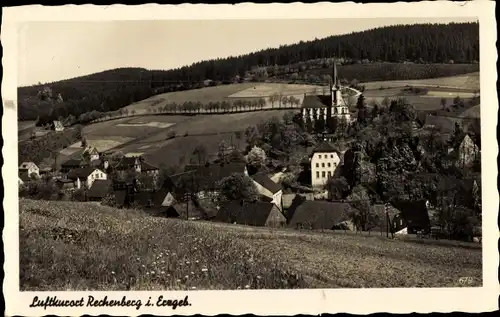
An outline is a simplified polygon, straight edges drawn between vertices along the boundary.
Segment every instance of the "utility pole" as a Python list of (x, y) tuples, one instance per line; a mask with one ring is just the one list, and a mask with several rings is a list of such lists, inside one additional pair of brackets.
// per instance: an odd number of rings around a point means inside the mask
[(188, 193), (185, 194), (186, 204), (186, 220), (189, 220), (189, 206), (190, 194)]
[(385, 211), (386, 225), (386, 237), (389, 238), (389, 228), (390, 224), (388, 212), (388, 205), (386, 202), (384, 206)]

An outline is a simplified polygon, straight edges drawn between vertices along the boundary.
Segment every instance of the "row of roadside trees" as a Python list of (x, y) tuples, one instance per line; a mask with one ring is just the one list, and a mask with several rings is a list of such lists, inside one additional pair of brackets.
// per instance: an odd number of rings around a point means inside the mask
[[(163, 106), (153, 106), (145, 111), (147, 113), (173, 113), (177, 114), (216, 113), (225, 113), (249, 111), (257, 111), (265, 109), (283, 109), (295, 107), (298, 108), (301, 104), (301, 100), (294, 96), (284, 96), (278, 93), (275, 93), (266, 98), (259, 98), (237, 99), (233, 101), (228, 100), (218, 101), (211, 101), (204, 103), (197, 101), (186, 101), (181, 103), (173, 102), (167, 104)], [(124, 108), (112, 113), (102, 113), (98, 116), (94, 115), (92, 117), (93, 121), (102, 121), (127, 116), (132, 116), (139, 112), (133, 110), (129, 110)]]

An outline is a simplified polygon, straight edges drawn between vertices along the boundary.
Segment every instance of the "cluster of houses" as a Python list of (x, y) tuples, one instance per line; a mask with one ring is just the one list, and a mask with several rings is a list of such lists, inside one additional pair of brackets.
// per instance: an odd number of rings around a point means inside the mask
[[(41, 177), (45, 174), (53, 176), (57, 185), (62, 189), (74, 190), (86, 188), (86, 201), (100, 201), (112, 191), (117, 206), (121, 208), (137, 207), (143, 209), (154, 215), (187, 219), (198, 219), (255, 226), (286, 227), (298, 229), (357, 230), (352, 221), (353, 207), (349, 202), (325, 200), (312, 193), (284, 193), (282, 186), (276, 178), (260, 173), (249, 175), (247, 168), (245, 163), (214, 163), (202, 165), (187, 165), (183, 173), (163, 177), (163, 183), (150, 189), (140, 185), (137, 178), (128, 181), (112, 182), (109, 176), (109, 170), (126, 173), (131, 171), (138, 175), (147, 175), (157, 180), (160, 174), (159, 169), (145, 161), (142, 157), (122, 157), (118, 162), (109, 160), (109, 154), (100, 153), (95, 147), (87, 147), (81, 159), (71, 159), (62, 164), (57, 174), (45, 168), (41, 168), (32, 162), (23, 162), (19, 167), (19, 184)], [(430, 221), (433, 210), (426, 201), (398, 201), (389, 205), (377, 204), (372, 206), (375, 214), (371, 222), (371, 228), (361, 228), (367, 230), (413, 233), (430, 230)], [(329, 178), (337, 175), (343, 162), (344, 151), (338, 151), (329, 142), (324, 141), (313, 150), (309, 158), (312, 188), (323, 188)], [(245, 175), (251, 179), (260, 195), (255, 201), (219, 201), (219, 181), (233, 174)], [(470, 164), (473, 156), (477, 155), (478, 149), (470, 137), (466, 135), (461, 144), (453, 153), (460, 164)], [(196, 179), (196, 189), (191, 188), (188, 193), (177, 190), (179, 178), (190, 179)], [(476, 188), (478, 180), (474, 180)]]
[(100, 200), (108, 194), (108, 189), (111, 185), (111, 181), (108, 176), (111, 169), (119, 173), (125, 173), (129, 171), (133, 171), (139, 174), (145, 174), (157, 179), (160, 169), (148, 163), (141, 157), (123, 157), (117, 162), (112, 162), (109, 154), (99, 152), (95, 147), (89, 146), (83, 150), (82, 158), (73, 158), (61, 164), (59, 170), (55, 171), (53, 167), (43, 166), (38, 166), (33, 162), (24, 162), (19, 165), (19, 184), (21, 185), (47, 176), (53, 178), (57, 186), (63, 190), (70, 190), (87, 189), (88, 200)]

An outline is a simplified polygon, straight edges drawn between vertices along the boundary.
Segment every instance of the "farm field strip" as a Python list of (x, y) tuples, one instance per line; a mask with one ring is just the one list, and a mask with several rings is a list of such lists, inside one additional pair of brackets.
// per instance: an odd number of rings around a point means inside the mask
[(36, 123), (36, 121), (18, 121), (18, 132), (32, 128), (34, 128)]
[(479, 72), (449, 77), (434, 78), (417, 80), (395, 81), (379, 81), (362, 83), (365, 87), (365, 89), (377, 89), (381, 87), (389, 87), (393, 88), (398, 87), (402, 87), (407, 85), (425, 87), (431, 87), (438, 86), (441, 88), (458, 89), (471, 91), (480, 89), (479, 76)]
[(167, 128), (175, 124), (171, 123), (153, 122), (145, 122), (143, 123), (127, 123), (117, 124), (117, 126), (124, 127), (151, 127), (158, 128), (162, 129)]

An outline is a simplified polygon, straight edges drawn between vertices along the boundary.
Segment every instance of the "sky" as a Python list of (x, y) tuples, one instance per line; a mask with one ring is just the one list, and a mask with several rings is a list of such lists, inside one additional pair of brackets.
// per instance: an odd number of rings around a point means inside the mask
[(366, 30), (378, 27), (401, 24), (466, 22), (477, 20), (472, 18), (454, 18), (437, 19), (407, 18), (398, 19), (392, 18), (264, 20), (199, 20), (123, 21), (47, 22), (34, 22), (24, 23), (20, 26), (18, 42), (18, 86), (25, 86), (71, 78), (120, 67), (136, 67), (167, 70), (213, 58), (241, 55), (263, 49), (336, 35)]

